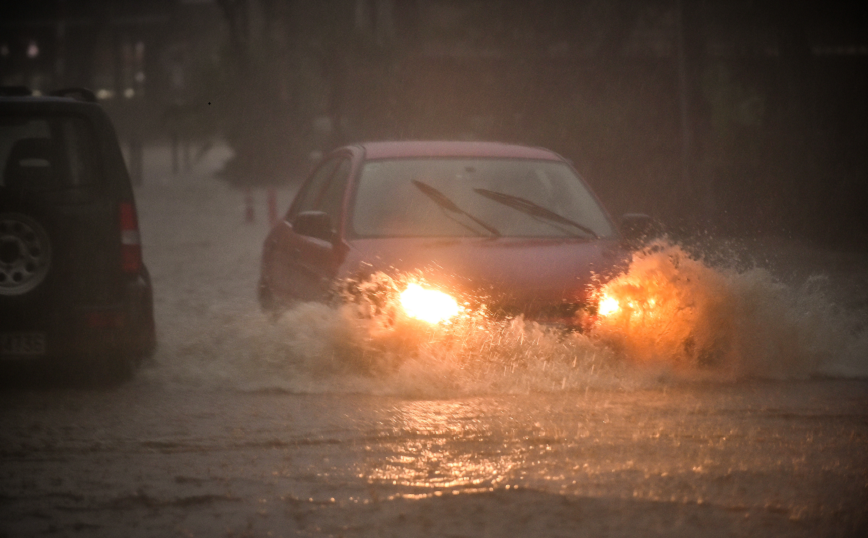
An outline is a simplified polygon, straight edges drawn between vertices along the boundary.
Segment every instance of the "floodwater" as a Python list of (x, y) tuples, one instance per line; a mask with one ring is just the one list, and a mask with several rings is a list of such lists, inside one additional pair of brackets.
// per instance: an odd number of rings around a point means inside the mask
[[(158, 166), (137, 193), (146, 260), (153, 275), (160, 347), (133, 382), (106, 390), (33, 387), (0, 391), (0, 536), (868, 536), (868, 255), (832, 252), (780, 240), (736, 244), (710, 240), (686, 247), (662, 243), (635, 258), (630, 271), (603, 290), (621, 304), (588, 335), (562, 333), (517, 320), (496, 323), (474, 315), (437, 329), (407, 320), (391, 324), (358, 316), (350, 309), (304, 304), (273, 320), (259, 312), (254, 294), (261, 243), (267, 229), (264, 194), (255, 193), (257, 223), (244, 224), (244, 197), (211, 178), (208, 163), (169, 183)], [(279, 206), (285, 208), (292, 193), (281, 190)]]

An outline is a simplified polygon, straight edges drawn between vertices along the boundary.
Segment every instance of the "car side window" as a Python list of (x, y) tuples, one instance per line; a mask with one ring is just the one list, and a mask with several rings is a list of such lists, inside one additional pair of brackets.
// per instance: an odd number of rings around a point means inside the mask
[(335, 172), (325, 188), (316, 209), (324, 212), (331, 217), (332, 225), (336, 228), (340, 218), (345, 191), (350, 171), (351, 163), (350, 159), (346, 158), (341, 160)]
[(287, 216), (287, 220), (290, 221), (300, 212), (315, 210), (316, 204), (339, 162), (339, 159), (331, 159), (321, 164), (307, 182), (306, 182), (298, 196), (297, 202), (291, 211)]

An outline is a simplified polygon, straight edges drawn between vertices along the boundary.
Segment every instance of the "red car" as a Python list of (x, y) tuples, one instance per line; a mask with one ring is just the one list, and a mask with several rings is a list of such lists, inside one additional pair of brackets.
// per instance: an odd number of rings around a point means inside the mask
[[(383, 272), (417, 295), (436, 291), (434, 298), (453, 305), (483, 305), (494, 316), (522, 315), (532, 320), (580, 325), (585, 313), (594, 314), (593, 286), (624, 266), (628, 255), (625, 240), (586, 183), (563, 157), (543, 148), (488, 142), (436, 142), (406, 141), (361, 143), (340, 148), (328, 154), (302, 186), (284, 219), (271, 230), (264, 245), (258, 295), (264, 309), (280, 309), (295, 301), (326, 300), (344, 282), (359, 282)], [(621, 224), (634, 238), (647, 230), (651, 220), (645, 215), (625, 215)]]

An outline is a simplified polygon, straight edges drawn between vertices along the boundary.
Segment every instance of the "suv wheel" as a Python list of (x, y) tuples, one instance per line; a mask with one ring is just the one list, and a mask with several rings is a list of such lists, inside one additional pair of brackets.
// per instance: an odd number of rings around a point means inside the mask
[(0, 214), (0, 296), (15, 296), (24, 294), (38, 287), (45, 279), (50, 269), (52, 249), (48, 234), (41, 224), (27, 215), (9, 212)]

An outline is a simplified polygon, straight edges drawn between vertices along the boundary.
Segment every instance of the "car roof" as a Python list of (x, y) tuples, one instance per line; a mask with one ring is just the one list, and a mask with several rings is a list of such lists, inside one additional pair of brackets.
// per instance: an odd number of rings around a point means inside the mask
[(356, 144), (364, 150), (366, 159), (410, 158), (433, 157), (471, 157), (494, 158), (508, 158), (563, 161), (564, 159), (552, 151), (542, 148), (497, 142), (471, 141), (379, 141)]
[(33, 113), (46, 112), (61, 113), (65, 112), (92, 113), (99, 113), (102, 109), (100, 105), (96, 103), (79, 100), (67, 97), (45, 96), (0, 96), (0, 110), (7, 112), (18, 112)]

